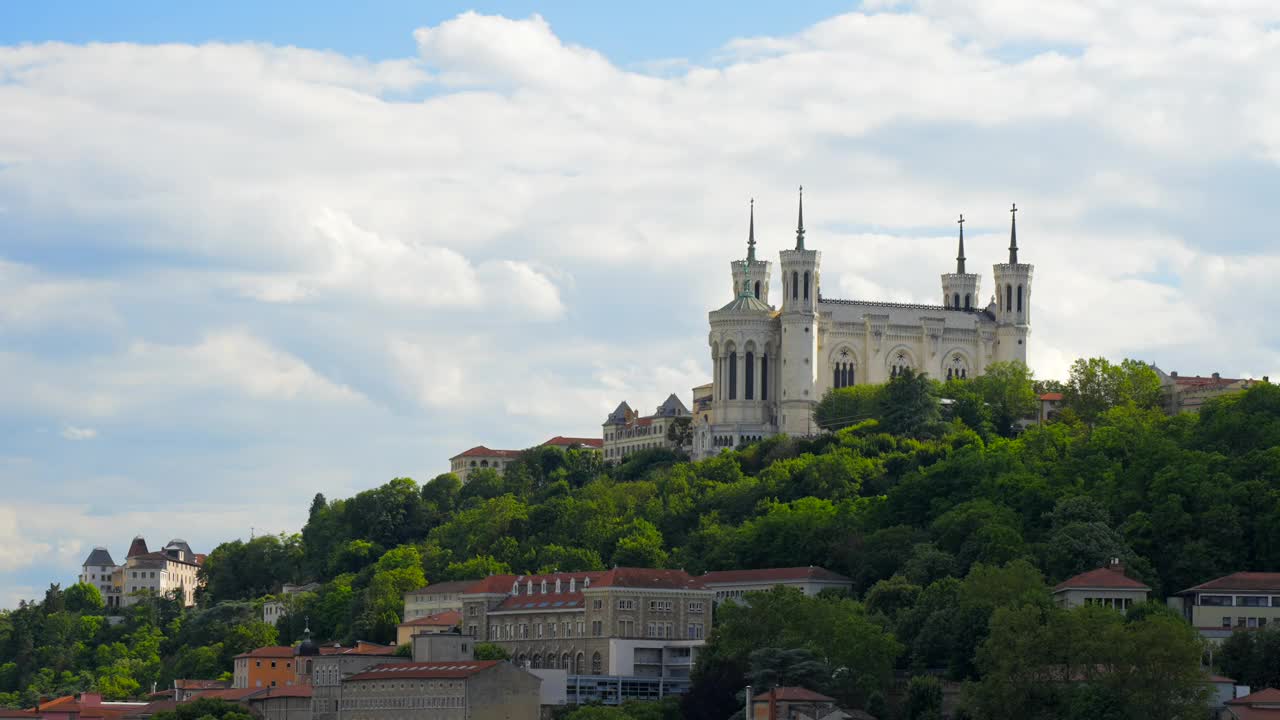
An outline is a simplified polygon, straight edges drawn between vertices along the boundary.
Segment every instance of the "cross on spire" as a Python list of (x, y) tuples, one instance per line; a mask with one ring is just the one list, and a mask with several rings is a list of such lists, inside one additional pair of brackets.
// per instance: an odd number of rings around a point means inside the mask
[(804, 250), (804, 239), (805, 231), (803, 223), (803, 186), (799, 186), (799, 203), (798, 220), (796, 236), (797, 241), (795, 250)]
[(756, 242), (754, 236), (754, 199), (750, 199), (750, 218), (747, 261), (753, 263), (756, 261), (755, 250)]
[(957, 274), (965, 274), (965, 263), (964, 240), (963, 227), (965, 220), (963, 214), (960, 214), (958, 222), (959, 228), (959, 243), (957, 261)]
[(1011, 208), (1011, 243), (1009, 249), (1009, 264), (1018, 264), (1017, 254), (1018, 250), (1017, 246), (1016, 229), (1016, 213), (1018, 210), (1015, 202)]

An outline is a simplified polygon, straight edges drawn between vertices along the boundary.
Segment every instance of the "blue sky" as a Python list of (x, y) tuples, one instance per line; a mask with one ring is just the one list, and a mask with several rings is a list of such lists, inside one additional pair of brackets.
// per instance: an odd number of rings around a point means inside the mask
[(769, 258), (792, 241), (796, 185), (806, 185), (807, 244), (822, 250), (824, 295), (936, 303), (939, 278), (954, 262), (955, 216), (964, 212), (969, 266), (988, 274), (1007, 247), (1008, 204), (1018, 202), (1021, 257), (1036, 264), (1030, 361), (1039, 377), (1062, 377), (1077, 356), (1137, 357), (1180, 372), (1280, 378), (1280, 332), (1264, 313), (1277, 302), (1280, 150), (1280, 8), (1269, 2), (1188, 0), (1174, 7), (1072, 0), (1012, 14), (1003, 0), (869, 0), (864, 3), (745, 4), (445, 3), (225, 3), (171, 10), (168, 3), (29, 3), (0, 9), (0, 508), (0, 608), (72, 577), (94, 544), (122, 554), (135, 533), (157, 543), (181, 535), (199, 551), (255, 531), (297, 531), (314, 492), (338, 498), (402, 475), (427, 481), (469, 446), (524, 448), (554, 435), (592, 435), (621, 399), (644, 409), (707, 380), (706, 312), (732, 297), (728, 262), (744, 255), (747, 203), (754, 196), (760, 253)]

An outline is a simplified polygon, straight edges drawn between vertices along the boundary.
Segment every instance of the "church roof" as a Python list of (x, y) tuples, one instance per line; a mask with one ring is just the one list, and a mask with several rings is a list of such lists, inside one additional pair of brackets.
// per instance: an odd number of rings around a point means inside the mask
[(619, 405), (606, 419), (606, 423), (621, 424), (625, 424), (627, 415), (633, 413), (627, 402), (623, 401)]
[(773, 308), (751, 295), (740, 295), (731, 302), (714, 312), (719, 313), (763, 313), (770, 314), (773, 312)]
[(688, 408), (683, 403), (676, 394), (672, 393), (656, 410), (656, 416), (680, 416), (689, 414)]
[(108, 550), (104, 547), (95, 547), (82, 566), (116, 566)]

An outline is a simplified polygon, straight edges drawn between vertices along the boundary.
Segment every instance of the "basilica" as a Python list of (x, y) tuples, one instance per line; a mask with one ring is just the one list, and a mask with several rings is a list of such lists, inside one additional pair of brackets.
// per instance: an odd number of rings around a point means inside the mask
[(942, 304), (932, 305), (829, 298), (822, 295), (820, 251), (806, 248), (801, 188), (795, 246), (779, 253), (782, 287), (780, 308), (770, 304), (771, 261), (757, 259), (752, 206), (746, 259), (730, 262), (734, 298), (709, 314), (709, 342), (713, 367), (710, 402), (700, 404), (694, 420), (693, 457), (703, 458), (743, 443), (780, 433), (803, 436), (815, 433), (814, 407), (829, 389), (867, 383), (884, 383), (907, 368), (940, 379), (965, 379), (982, 373), (991, 362), (1026, 361), (1030, 325), (1032, 265), (1019, 262), (1016, 231), (1016, 206), (1012, 207), (1008, 262), (993, 265), (994, 297), (986, 306), (979, 306), (980, 274), (966, 272), (962, 215), (955, 272), (941, 274)]

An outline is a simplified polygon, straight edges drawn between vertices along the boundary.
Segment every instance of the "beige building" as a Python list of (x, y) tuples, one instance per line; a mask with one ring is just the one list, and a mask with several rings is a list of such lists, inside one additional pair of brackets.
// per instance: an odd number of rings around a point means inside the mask
[(688, 680), (697, 653), (711, 630), (714, 595), (701, 581), (680, 570), (617, 568), (605, 571), (526, 576), (502, 575), (485, 578), (464, 594), (463, 633), (506, 648), (517, 664), (534, 669), (565, 669), (572, 675), (634, 676)]
[(403, 617), (406, 622), (422, 617), (448, 611), (462, 611), (461, 593), (476, 583), (473, 579), (438, 583), (407, 592), (404, 596), (404, 610)]
[[(523, 451), (517, 450), (497, 450), (481, 445), (470, 449), (450, 458), (450, 471), (464, 483), (468, 481), (470, 474), (480, 469), (492, 469), (501, 475), (509, 464), (519, 458)], [(537, 447), (558, 447), (562, 449), (583, 449), (600, 450), (602, 446), (601, 440), (594, 438), (555, 436)]]
[[(1162, 383), (1166, 394), (1166, 411), (1171, 414), (1198, 412), (1204, 404), (1215, 398), (1241, 392), (1260, 382), (1253, 379), (1223, 378), (1218, 371), (1207, 377), (1201, 376), (1183, 376), (1175, 371), (1166, 373), (1157, 367), (1153, 366)], [(1269, 383), (1269, 377), (1263, 376), (1261, 383)]]
[(118, 607), (120, 599), (119, 593), (115, 590), (114, 575), (118, 567), (111, 556), (107, 548), (100, 546), (93, 549), (82, 565), (82, 570), (78, 578), (78, 582), (96, 587), (101, 593), (104, 603), (108, 607)]
[(434, 634), (451, 632), (458, 628), (461, 618), (461, 610), (448, 610), (431, 615), (422, 616), (402, 623), (397, 626), (397, 645), (405, 645), (410, 643), (417, 634)]
[(1236, 630), (1264, 628), (1280, 619), (1280, 573), (1254, 572), (1237, 572), (1178, 592), (1168, 601), (1169, 605), (1182, 611), (1185, 618), (1207, 639), (1213, 642), (1220, 642)]
[(853, 583), (851, 579), (820, 567), (809, 566), (803, 567), (718, 571), (707, 572), (699, 578), (707, 588), (713, 591), (717, 606), (727, 600), (743, 603), (746, 593), (766, 591), (778, 586), (796, 588), (811, 598), (826, 590), (848, 593), (852, 591)]
[(171, 540), (161, 551), (149, 552), (144, 539), (139, 536), (134, 539), (124, 565), (117, 569), (115, 583), (121, 594), (120, 605), (126, 607), (135, 603), (143, 595), (163, 596), (172, 593), (187, 607), (195, 606), (194, 593), (199, 581), (197, 574), (204, 557), (192, 552), (188, 544), (182, 539)]
[(343, 682), (343, 696), (339, 705), (339, 720), (399, 720), (410, 717), (431, 718), (435, 720), (537, 720), (540, 716), (540, 679), (508, 662), (467, 660), (449, 662), (409, 663), (381, 665), (351, 676)]
[(1098, 605), (1123, 611), (1148, 599), (1150, 587), (1126, 575), (1123, 564), (1117, 559), (1113, 559), (1106, 566), (1079, 574), (1060, 583), (1053, 590), (1053, 599), (1059, 607), (1071, 608), (1087, 605)]
[(637, 451), (662, 448), (676, 450), (683, 449), (679, 443), (668, 439), (668, 432), (676, 422), (691, 422), (691, 414), (688, 409), (675, 394), (671, 394), (650, 416), (640, 416), (624, 401), (608, 416), (602, 426), (604, 460), (615, 463), (624, 460), (629, 455)]

